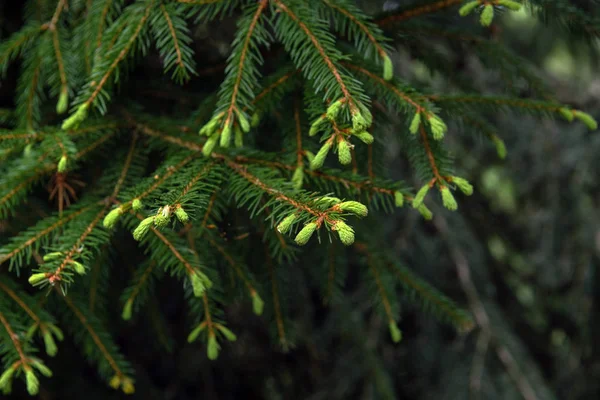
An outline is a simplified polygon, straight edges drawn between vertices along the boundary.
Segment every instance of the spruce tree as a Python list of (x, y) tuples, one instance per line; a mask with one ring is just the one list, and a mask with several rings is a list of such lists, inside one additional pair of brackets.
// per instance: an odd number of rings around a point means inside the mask
[[(316, 295), (337, 316), (330, 322), (339, 332), (360, 331), (360, 321), (350, 321), (348, 279), (368, 293), (391, 341), (402, 347), (401, 302), (414, 303), (463, 334), (481, 324), (468, 310), (419, 276), (419, 265), (404, 265), (391, 248), (381, 224), (390, 213), (415, 214), (430, 222), (434, 203), (460, 214), (462, 200), (478, 189), (454, 166), (462, 154), (451, 154), (446, 137), (475, 134), (490, 144), (501, 159), (509, 151), (489, 120), (489, 113), (505, 112), (561, 119), (596, 131), (597, 123), (589, 113), (558, 101), (535, 69), (496, 38), (505, 13), (526, 11), (580, 44), (591, 45), (600, 35), (600, 20), (579, 3), (567, 0), (418, 0), (384, 12), (380, 2), (345, 0), (32, 0), (25, 3), (23, 23), (0, 42), (0, 66), (3, 82), (16, 75), (14, 106), (0, 110), (0, 226), (5, 233), (0, 246), (0, 389), (5, 395), (22, 383), (32, 396), (48, 381), (73, 374), (83, 367), (74, 364), (62, 372), (48, 367), (50, 357), (61, 357), (61, 348), (71, 341), (79, 349), (81, 366), (89, 363), (108, 386), (128, 394), (135, 393), (136, 371), (115, 338), (123, 327), (138, 324), (153, 331), (154, 345), (166, 352), (186, 341), (203, 348), (209, 360), (218, 360), (248, 327), (228, 324), (228, 310), (254, 314), (269, 330), (273, 345), (285, 351), (303, 343), (326, 339), (317, 327), (297, 323), (305, 301)], [(498, 70), (502, 86), (484, 94), (446, 63), (443, 52), (427, 41), (429, 37), (468, 45), (486, 68)], [(187, 337), (168, 337), (161, 328), (166, 297), (180, 298)], [(404, 75), (396, 53), (407, 49), (445, 85)], [(390, 146), (399, 146), (411, 170), (390, 171), (382, 159)], [(216, 35), (224, 35), (231, 44), (221, 59), (209, 60), (204, 52)], [(394, 372), (376, 368), (373, 379), (383, 388)], [(236, 21), (231, 33), (223, 21)]]

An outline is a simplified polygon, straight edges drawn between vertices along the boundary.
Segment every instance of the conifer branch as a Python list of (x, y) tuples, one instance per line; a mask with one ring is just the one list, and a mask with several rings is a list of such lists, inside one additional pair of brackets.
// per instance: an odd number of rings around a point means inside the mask
[(61, 293), (57, 287), (54, 287), (58, 295), (62, 298), (84, 328), (96, 346), (100, 351), (102, 355), (116, 376), (123, 380), (127, 377), (120, 367), (103, 342), (99, 335), (89, 321), (89, 318), (85, 316), (82, 312), (74, 303), (70, 297)]
[(277, 283), (277, 279), (275, 273), (275, 267), (268, 251), (268, 249), (266, 249), (265, 253), (271, 287), (271, 291), (276, 324), (277, 328), (277, 332), (279, 337), (280, 343), (284, 349), (287, 349), (289, 344), (287, 339), (285, 327), (283, 319), (283, 314), (281, 308), (280, 297), (278, 288)]
[(237, 99), (244, 74), (244, 70), (248, 53), (250, 49), (251, 40), (253, 36), (257, 23), (268, 3), (268, 0), (258, 0), (258, 6), (252, 18), (242, 45), (240, 50), (239, 61), (237, 67), (237, 71), (235, 74), (235, 81), (233, 85), (231, 97), (230, 101), (225, 113), (226, 114), (224, 125), (226, 126), (231, 123), (233, 114), (235, 110), (240, 108), (237, 104)]
[[(378, 269), (374, 262), (371, 259), (371, 255), (367, 251), (367, 263), (373, 275), (374, 280), (377, 288), (378, 293), (381, 298), (382, 304), (384, 308), (385, 313), (389, 323), (397, 323), (392, 312), (392, 307), (385, 288), (381, 280), (380, 274)], [(358, 246), (360, 247), (360, 243)]]
[[(0, 256), (0, 264), (1, 264), (8, 260), (11, 260), (22, 252), (35, 244), (45, 237), (49, 235), (65, 225), (69, 222), (75, 219), (80, 215), (93, 208), (94, 204), (74, 211), (69, 214), (60, 218), (54, 217), (55, 219), (50, 225), (44, 228), (38, 227), (42, 230), (35, 230), (32, 232), (38, 232), (9, 252)], [(39, 223), (43, 225), (43, 224), (48, 222), (48, 220), (44, 220)], [(2, 248), (4, 252), (6, 248), (10, 249), (10, 247), (6, 246)], [(15, 241), (16, 238), (12, 240)]]
[(18, 365), (25, 369), (25, 370), (30, 372), (31, 368), (29, 365), (29, 359), (25, 353), (18, 334), (14, 332), (9, 322), (1, 310), (0, 313), (0, 323), (2, 324), (11, 340), (14, 348), (17, 352), (20, 360)]
[(0, 289), (2, 290), (18, 304), (30, 317), (34, 321), (37, 326), (42, 327), (43, 323), (40, 317), (20, 298), (17, 293), (6, 285), (0, 280)]
[(383, 26), (413, 18), (432, 13), (457, 5), (464, 0), (436, 0), (430, 4), (424, 5), (417, 5), (413, 8), (406, 9), (397, 14), (393, 14), (382, 18), (376, 21), (377, 25)]
[(87, 104), (89, 106), (96, 98), (108, 81), (108, 80), (118, 65), (127, 55), (130, 49), (138, 37), (149, 15), (153, 2), (150, 2), (146, 9), (145, 14), (139, 22), (137, 27), (124, 48), (118, 55), (96, 85), (95, 84), (93, 90), (89, 97), (85, 100), (83, 104)]
[(431, 169), (434, 179), (430, 181), (429, 186), (432, 187), (436, 182), (443, 187), (445, 182), (440, 174), (436, 161), (435, 156), (432, 151), (430, 145), (428, 135), (422, 123), (419, 127), (419, 130), (422, 141)]

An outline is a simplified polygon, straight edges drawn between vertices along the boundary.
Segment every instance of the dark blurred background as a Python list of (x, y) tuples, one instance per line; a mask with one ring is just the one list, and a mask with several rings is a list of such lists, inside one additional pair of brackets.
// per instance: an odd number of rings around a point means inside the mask
[[(464, 336), (407, 301), (401, 312), (402, 343), (395, 345), (388, 339), (386, 322), (370, 310), (370, 302), (359, 284), (347, 294), (353, 298), (352, 308), (324, 309), (316, 298), (300, 316), (299, 331), (313, 329), (318, 335), (298, 335), (295, 348), (283, 353), (271, 340), (263, 323), (245, 308), (234, 306), (227, 310), (227, 319), (239, 334), (238, 342), (228, 345), (216, 362), (208, 362), (203, 346), (185, 344), (186, 326), (180, 323), (181, 299), (179, 284), (165, 284), (159, 290), (161, 320), (149, 315), (134, 324), (115, 323), (120, 347), (136, 368), (136, 393), (132, 399), (380, 399), (550, 399), (583, 400), (600, 398), (600, 318), (598, 304), (600, 300), (600, 135), (580, 124), (500, 112), (485, 115), (505, 142), (509, 156), (500, 161), (493, 146), (482, 137), (463, 132), (459, 125), (451, 125), (446, 141), (456, 156), (456, 169), (476, 186), (474, 196), (459, 198), (459, 212), (449, 212), (433, 203), (434, 221), (424, 223), (418, 214), (404, 208), (386, 219), (384, 229), (389, 244), (413, 271), (472, 312), (479, 327)], [(544, 26), (523, 11), (497, 16), (497, 26), (488, 35), (534, 65), (534, 74), (557, 100), (600, 117), (600, 77), (597, 59), (599, 42), (585, 43), (568, 41), (559, 26)], [(398, 75), (408, 82), (434, 88), (438, 94), (463, 88), (486, 93), (507, 93), (499, 70), (468, 44), (423, 36), (422, 42), (405, 42), (400, 38), (395, 61)], [(114, 399), (127, 397), (106, 387), (97, 377), (94, 369), (83, 362), (76, 348), (67, 340), (61, 344), (59, 356), (49, 363), (57, 376), (42, 386), (41, 399)], [(220, 80), (234, 29), (234, 19), (228, 17), (223, 22), (195, 28), (197, 58), (206, 69), (185, 89), (189, 94), (212, 89)], [(122, 92), (124, 98), (143, 95), (162, 108), (167, 101), (151, 87), (165, 87), (159, 58), (154, 52), (135, 71)], [(20, 2), (0, 1), (0, 40), (21, 26)], [(386, 160), (393, 175), (418, 185), (396, 146), (390, 146)], [(19, 65), (12, 66), (0, 84), (0, 107), (12, 107)], [(453, 9), (423, 20), (455, 27), (476, 23), (475, 18), (464, 20)], [(434, 67), (420, 60), (428, 45), (446, 55), (447, 65)], [(407, 1), (363, 1), (365, 7), (380, 11), (412, 3)], [(165, 341), (144, 326), (162, 323), (178, 342)], [(337, 324), (354, 324), (346, 336), (323, 335), (321, 343), (318, 331), (331, 332)], [(61, 374), (61, 362), (80, 365), (80, 374)], [(545, 93), (525, 88), (516, 94), (525, 97), (543, 97)], [(180, 96), (179, 103), (193, 103), (195, 96)], [(409, 21), (401, 27), (407, 31), (420, 26)], [(19, 384), (11, 398), (21, 397)]]

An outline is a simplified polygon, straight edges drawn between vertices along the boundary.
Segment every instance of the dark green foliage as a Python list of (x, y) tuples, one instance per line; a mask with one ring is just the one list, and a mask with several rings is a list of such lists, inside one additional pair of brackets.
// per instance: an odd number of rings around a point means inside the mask
[[(468, 132), (490, 140), (502, 159), (507, 149), (495, 124), (498, 116), (556, 118), (597, 130), (593, 116), (560, 101), (529, 61), (489, 35), (508, 13), (520, 8), (520, 2), (482, 1), (420, 0), (381, 14), (380, 3), (345, 0), (46, 0), (26, 2), (23, 25), (11, 28), (0, 42), (1, 83), (11, 82), (15, 94), (0, 109), (0, 228), (5, 235), (0, 243), (0, 389), (7, 395), (24, 381), (31, 396), (54, 381), (43, 361), (75, 343), (81, 356), (73, 365), (51, 364), (61, 383), (90, 362), (106, 385), (132, 395), (144, 351), (124, 347), (121, 343), (146, 344), (157, 352), (180, 352), (184, 345), (202, 349), (223, 370), (244, 362), (243, 348), (229, 342), (263, 340), (246, 333), (262, 329), (279, 351), (299, 350), (314, 358), (336, 355), (314, 393), (295, 392), (293, 398), (352, 398), (357, 390), (338, 383), (340, 375), (363, 384), (365, 397), (395, 398), (397, 373), (388, 369), (383, 345), (405, 346), (405, 308), (414, 305), (460, 334), (476, 331), (500, 350), (507, 346), (480, 317), (472, 292), (444, 294), (422, 271), (442, 253), (437, 242), (423, 234), (433, 226), (444, 237), (458, 219), (450, 213), (470, 201), (473, 150), (460, 145)], [(526, 8), (572, 43), (589, 45), (600, 31), (597, 9), (584, 2), (534, 0)], [(406, 217), (405, 236), (413, 234), (418, 245), (399, 254), (384, 222), (394, 214)], [(486, 88), (456, 70), (467, 54), (498, 80)], [(258, 392), (275, 398), (286, 378), (263, 376)], [(404, 64), (409, 55), (428, 72), (415, 77)], [(389, 168), (388, 154), (401, 154), (403, 168), (400, 172)], [(461, 273), (462, 257), (453, 246), (449, 252)]]

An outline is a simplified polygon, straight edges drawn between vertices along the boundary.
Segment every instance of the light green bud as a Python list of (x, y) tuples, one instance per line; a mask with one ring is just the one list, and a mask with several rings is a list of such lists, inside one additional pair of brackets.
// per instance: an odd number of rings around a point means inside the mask
[(310, 152), (312, 151), (305, 150), (304, 153), (310, 165), (315, 157), (314, 153)]
[(342, 140), (338, 142), (337, 151), (338, 149), (338, 156), (339, 162), (343, 165), (347, 165), (351, 163), (352, 161), (351, 148), (349, 143), (345, 140)]
[(416, 134), (418, 131), (421, 121), (421, 117), (420, 112), (416, 112), (411, 122), (409, 129), (412, 134)]
[(338, 206), (342, 211), (349, 212), (356, 215), (356, 216), (363, 217), (367, 216), (368, 212), (368, 211), (367, 207), (359, 202), (355, 201), (349, 201), (338, 204)]
[(521, 9), (522, 5), (519, 3), (515, 1), (509, 0), (499, 0), (498, 3), (498, 4), (506, 7), (512, 10), (513, 11), (518, 11)]
[(259, 113), (257, 112), (256, 112), (252, 115), (251, 120), (251, 127), (257, 127), (260, 123), (261, 118)]
[(335, 120), (341, 110), (344, 103), (342, 99), (339, 99), (333, 103), (329, 106), (326, 112), (327, 117), (331, 120)]
[(141, 211), (143, 207), (143, 205), (140, 199), (136, 198), (132, 200), (132, 209), (137, 212)]
[(561, 107), (559, 110), (559, 112), (563, 117), (565, 119), (569, 122), (572, 122), (574, 118), (574, 115), (573, 110), (570, 109), (565, 107)]
[(26, 383), (27, 391), (30, 395), (34, 395), (38, 394), (39, 390), (39, 381), (33, 370), (30, 369), (26, 369), (25, 372)]
[(190, 277), (192, 285), (193, 292), (196, 297), (201, 297), (206, 290), (212, 288), (212, 283), (208, 277), (200, 271), (196, 270)]
[(450, 190), (447, 186), (442, 186), (444, 187), (441, 187), (440, 191), (442, 198), (443, 205), (449, 210), (453, 211), (457, 210), (458, 206), (456, 201), (453, 195)]
[(177, 218), (181, 223), (185, 223), (188, 222), (189, 218), (189, 217), (186, 211), (180, 206), (175, 208), (175, 215)]
[(220, 324), (218, 324), (217, 327), (218, 330), (224, 335), (227, 340), (231, 341), (235, 341), (237, 340), (237, 336), (230, 330), (224, 326)]
[(402, 207), (404, 203), (404, 197), (402, 193), (398, 191), (395, 191), (394, 194), (395, 206), (398, 207)]
[(128, 394), (133, 394), (135, 391), (135, 387), (131, 379), (129, 378), (125, 378), (121, 386), (123, 393)]
[(573, 112), (574, 116), (584, 123), (590, 130), (595, 130), (598, 128), (598, 124), (596, 120), (589, 114), (582, 111), (576, 110)]
[(86, 271), (85, 272), (85, 268), (81, 263), (72, 260), (71, 263), (70, 261), (71, 266), (76, 273), (80, 275), (84, 275)]
[(353, 133), (354, 137), (355, 136), (364, 143), (367, 144), (372, 144), (374, 140), (374, 138), (371, 134), (366, 131), (361, 131), (357, 133)]
[(150, 216), (152, 217), (148, 217), (141, 221), (137, 228), (134, 230), (133, 234), (133, 238), (137, 241), (141, 241), (151, 227), (154, 222), (155, 216)]
[(483, 10), (480, 16), (480, 22), (482, 26), (487, 26), (491, 25), (494, 15), (494, 9), (493, 5), (489, 4), (485, 5)]
[(295, 214), (291, 214), (286, 217), (278, 224), (277, 229), (281, 234), (286, 234), (290, 229), (294, 221), (295, 221), (297, 217)]
[(236, 148), (240, 148), (243, 147), (243, 133), (239, 126), (236, 126), (234, 129), (234, 144)]
[(33, 358), (32, 363), (32, 364), (40, 373), (46, 377), (50, 377), (53, 375), (51, 370), (44, 364), (40, 361)]
[(230, 124), (226, 124), (223, 128), (221, 132), (220, 139), (220, 146), (225, 148), (229, 147), (230, 142), (231, 140), (232, 132), (232, 128)]
[(212, 118), (211, 120), (200, 129), (199, 134), (202, 135), (211, 136), (215, 131), (216, 130), (221, 119), (223, 114), (221, 113)]
[(216, 144), (219, 137), (219, 133), (213, 133), (209, 138), (204, 144), (202, 150), (203, 155), (207, 157), (211, 154)]
[(322, 196), (324, 197), (321, 197), (316, 200), (316, 204), (321, 205), (325, 205), (326, 207), (330, 207), (337, 204), (341, 203), (340, 199), (336, 197), (326, 196)]
[(264, 302), (258, 294), (259, 293), (253, 292), (252, 297), (253, 311), (255, 315), (261, 315), (263, 311), (264, 307)]
[(414, 208), (419, 208), (422, 204), (430, 188), (428, 184), (427, 184), (420, 188), (420, 189), (413, 200), (412, 204)]
[(469, 196), (472, 195), (473, 191), (473, 187), (466, 179), (454, 176), (452, 178), (452, 183), (454, 183), (464, 194)]
[(67, 167), (67, 157), (66, 155), (62, 155), (60, 159), (57, 166), (57, 170), (59, 173), (63, 173), (66, 171)]
[(390, 334), (394, 343), (397, 343), (401, 341), (402, 337), (402, 333), (398, 327), (395, 321), (390, 321), (389, 324), (389, 328)]
[(2, 389), (5, 393), (10, 391), (12, 384), (12, 380), (13, 376), (17, 369), (13, 366), (9, 366), (0, 376), (0, 389)]
[(35, 285), (38, 284), (47, 279), (46, 273), (34, 273), (36, 274), (32, 274), (29, 278), (28, 281), (31, 285)]
[(62, 130), (69, 130), (78, 127), (80, 123), (84, 121), (87, 117), (89, 106), (90, 105), (86, 103), (82, 103), (78, 108), (74, 114), (73, 114), (65, 120), (63, 122), (62, 126)]
[(305, 245), (310, 239), (314, 233), (316, 229), (317, 225), (315, 222), (311, 222), (307, 224), (302, 228), (302, 229), (297, 235), (295, 238), (295, 242), (299, 245)]
[(301, 188), (303, 184), (304, 174), (303, 166), (299, 165), (295, 170), (293, 175), (292, 177), (292, 181), (294, 188), (299, 189)]
[(459, 14), (464, 17), (465, 16), (470, 14), (474, 9), (480, 5), (480, 2), (477, 0), (464, 4), (459, 10)]
[(331, 142), (327, 140), (322, 146), (317, 154), (313, 159), (310, 166), (312, 170), (318, 169), (319, 168), (323, 165), (326, 158), (331, 147)]
[(334, 229), (338, 234), (341, 241), (344, 245), (348, 246), (353, 244), (355, 239), (354, 230), (342, 220), (334, 221)]
[(417, 209), (422, 216), (425, 220), (431, 220), (433, 216), (432, 212), (423, 204), (421, 204)]
[(116, 223), (124, 211), (123, 209), (120, 205), (119, 207), (112, 209), (105, 217), (103, 221), (103, 226), (109, 229), (113, 228)]
[(132, 299), (128, 299), (126, 302), (122, 311), (122, 316), (121, 314), (122, 319), (127, 321), (131, 319), (132, 313), (133, 301)]
[(250, 130), (250, 124), (245, 114), (242, 112), (236, 110), (236, 112), (238, 119), (239, 124), (241, 128), (244, 132), (249, 132)]
[(216, 360), (218, 357), (220, 347), (214, 335), (209, 335), (208, 339), (207, 350), (207, 355), (210, 360)]
[(386, 53), (383, 57), (383, 76), (384, 80), (388, 81), (392, 79), (393, 77), (393, 64), (391, 59)]
[(317, 134), (325, 120), (326, 120), (326, 115), (322, 115), (314, 121), (311, 125), (310, 129), (309, 130), (309, 136), (311, 137)]
[(200, 333), (205, 329), (207, 324), (205, 323), (201, 323), (195, 328), (191, 331), (187, 338), (188, 343), (191, 343), (196, 340)]
[(67, 110), (68, 104), (68, 91), (66, 90), (62, 90), (59, 96), (59, 99), (57, 103), (56, 110), (57, 114), (62, 114)]
[(51, 261), (59, 258), (64, 254), (61, 252), (52, 252), (45, 255), (44, 254), (43, 261)]
[(445, 132), (447, 131), (447, 127), (443, 120), (436, 115), (432, 114), (432, 115), (428, 120), (429, 123), (432, 131), (434, 140), (441, 140), (444, 136)]
[(358, 111), (352, 114), (352, 122), (353, 128), (355, 131), (359, 131), (367, 129), (371, 124), (368, 122), (368, 118), (365, 117), (362, 112)]
[(504, 141), (494, 134), (491, 138), (491, 139), (495, 146), (499, 158), (504, 159), (506, 158), (507, 152), (506, 147)]
[(57, 351), (58, 350), (55, 342), (53, 337), (50, 332), (46, 331), (42, 335), (44, 343), (46, 352), (51, 357), (56, 355)]

